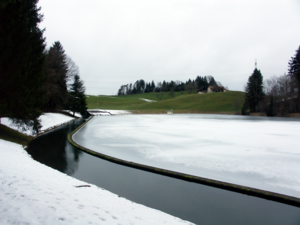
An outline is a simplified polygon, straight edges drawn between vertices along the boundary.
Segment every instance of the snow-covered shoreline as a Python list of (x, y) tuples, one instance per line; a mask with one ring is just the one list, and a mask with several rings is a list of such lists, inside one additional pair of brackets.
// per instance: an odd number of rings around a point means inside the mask
[[(42, 164), (32, 159), (30, 155), (25, 151), (21, 145), (6, 141), (0, 139), (0, 213), (0, 224), (29, 224), (33, 225), (42, 224), (46, 225), (59, 224), (135, 224), (193, 224), (162, 212), (130, 201), (94, 185), (78, 180)], [(62, 121), (65, 115), (58, 114), (58, 118), (54, 115), (42, 117), (42, 131), (66, 122)], [(70, 116), (70, 120), (74, 119)]]
[[(0, 179), (1, 183), (0, 190), (0, 224), (29, 224), (33, 225), (38, 224), (121, 224), (192, 224), (177, 218), (169, 215), (160, 211), (149, 208), (120, 197), (106, 190), (100, 188), (94, 185), (85, 183), (46, 166), (32, 159), (23, 149), (21, 145), (16, 144), (2, 140), (0, 140)], [(78, 187), (82, 185), (89, 185), (89, 187)]]
[(103, 116), (118, 115), (126, 115), (133, 114), (129, 111), (125, 110), (114, 110), (98, 109), (90, 109), (88, 110), (91, 115), (99, 116)]
[[(42, 121), (41, 122), (42, 127), (40, 133), (44, 133), (54, 128), (62, 125), (74, 120), (74, 118), (69, 116), (58, 113), (44, 113), (38, 118)], [(32, 135), (32, 131), (31, 130), (23, 131), (12, 123), (9, 118), (5, 117), (4, 117), (2, 118), (1, 119), (1, 124), (2, 124), (10, 128), (27, 135)]]

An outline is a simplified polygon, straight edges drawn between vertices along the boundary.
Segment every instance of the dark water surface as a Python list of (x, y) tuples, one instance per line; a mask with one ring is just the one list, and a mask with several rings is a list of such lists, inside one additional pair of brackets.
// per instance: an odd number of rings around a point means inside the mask
[(112, 163), (85, 153), (69, 144), (67, 140), (67, 135), (82, 123), (82, 119), (72, 122), (57, 129), (41, 136), (31, 142), (28, 148), (28, 151), (34, 159), (46, 165), (58, 170), (71, 176), (106, 189), (120, 196), (130, 200), (162, 211), (185, 220), (198, 224), (271, 224), (300, 225), (300, 208), (295, 207), (284, 204), (258, 198), (220, 189), (155, 174), (127, 167)]

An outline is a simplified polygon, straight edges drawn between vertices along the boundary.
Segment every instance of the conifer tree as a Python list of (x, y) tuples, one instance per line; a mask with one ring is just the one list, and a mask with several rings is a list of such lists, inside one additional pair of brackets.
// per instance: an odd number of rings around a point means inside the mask
[[(263, 86), (263, 77), (260, 71), (255, 68), (255, 69), (250, 77), (249, 77), (245, 91), (246, 91), (245, 100), (245, 104), (248, 104), (250, 112), (255, 112), (257, 111), (257, 107), (259, 103), (263, 98), (264, 97)], [(246, 105), (243, 106), (242, 115), (243, 114), (245, 114), (243, 112), (246, 111)]]
[(23, 1), (5, 1), (1, 3), (0, 10), (0, 117), (7, 117), (14, 118), (15, 123), (26, 129), (26, 127), (32, 127), (37, 131), (40, 127), (38, 119), (41, 113), (40, 109), (44, 103), (44, 92), (41, 87), (45, 81), (44, 70), (45, 53), (45, 39), (43, 35), (44, 30), (42, 30), (37, 26), (43, 19), (43, 15), (39, 14), (40, 9), (37, 5), (38, 0), (25, 0)]
[(294, 57), (293, 56), (289, 62), (289, 64), (288, 71), (290, 76), (295, 79), (296, 83), (297, 97), (296, 102), (295, 100), (296, 109), (299, 113), (300, 109), (300, 45), (299, 47), (296, 51), (296, 53)]
[(299, 47), (296, 51), (296, 53), (294, 57), (293, 56), (289, 62), (289, 69), (288, 69), (290, 76), (291, 74), (294, 78), (295, 77), (299, 84), (300, 84), (300, 45)]
[(63, 48), (63, 47), (59, 41), (56, 41), (50, 48), (47, 53), (46, 64), (46, 70), (45, 70), (47, 78), (47, 84), (44, 86), (47, 92), (46, 97), (47, 95), (46, 103), (44, 106), (44, 111), (55, 111), (61, 109), (63, 109), (66, 103), (68, 94), (67, 89), (68, 72), (67, 57)]
[(70, 91), (69, 92), (69, 96), (68, 107), (73, 113), (73, 117), (76, 111), (82, 114), (84, 116), (87, 110), (87, 106), (85, 92), (85, 88), (83, 84), (83, 81), (80, 80), (80, 76), (79, 75), (75, 75), (74, 77), (74, 81), (71, 85)]
[(153, 80), (152, 79), (151, 88), (151, 92), (154, 92), (155, 90), (155, 84)]

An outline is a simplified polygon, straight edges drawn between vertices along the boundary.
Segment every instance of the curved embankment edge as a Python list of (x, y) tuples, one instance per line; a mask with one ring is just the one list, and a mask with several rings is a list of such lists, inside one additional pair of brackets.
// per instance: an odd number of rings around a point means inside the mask
[(35, 139), (45, 134), (58, 128), (74, 121), (78, 119), (81, 119), (79, 118), (75, 118), (73, 119), (68, 121), (61, 124), (56, 125), (49, 128), (45, 130), (44, 130), (36, 135), (33, 139)]
[(116, 163), (122, 165), (131, 167), (158, 174), (164, 175), (175, 178), (191, 182), (193, 182), (210, 186), (227, 190), (249, 195), (266, 199), (298, 207), (300, 207), (300, 198), (285, 195), (258, 189), (240, 185), (233, 184), (206, 178), (191, 175), (173, 171), (154, 167), (132, 162), (113, 157), (93, 151), (93, 150), (86, 148), (76, 143), (73, 139), (73, 135), (83, 127), (86, 123), (90, 121), (93, 117), (91, 117), (68, 135), (68, 141), (74, 146), (94, 156)]

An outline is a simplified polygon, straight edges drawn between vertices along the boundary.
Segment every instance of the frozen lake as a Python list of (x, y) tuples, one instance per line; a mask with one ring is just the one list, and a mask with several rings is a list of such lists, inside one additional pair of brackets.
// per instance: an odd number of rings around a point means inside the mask
[(238, 116), (186, 114), (184, 115), (136, 115), (105, 117), (95, 117), (78, 132), (73, 137), (76, 142), (83, 146), (98, 152), (129, 161), (208, 178), (261, 189), (297, 197), (300, 198), (300, 149), (299, 145), (300, 135), (300, 120), (287, 118), (273, 118)]

